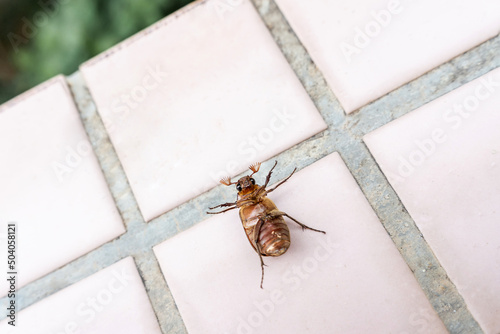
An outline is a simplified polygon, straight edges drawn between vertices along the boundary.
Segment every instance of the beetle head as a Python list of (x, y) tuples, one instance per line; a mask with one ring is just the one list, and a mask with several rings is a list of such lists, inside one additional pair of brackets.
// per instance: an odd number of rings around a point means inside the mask
[(236, 182), (231, 182), (231, 180), (228, 176), (220, 180), (220, 184), (221, 183), (228, 186), (234, 184), (236, 184), (236, 188), (239, 194), (245, 194), (254, 190), (256, 186), (256, 182), (255, 181), (252, 177), (259, 169), (261, 164), (259, 163), (254, 163), (256, 164), (252, 164), (249, 168), (253, 172), (249, 176), (245, 176), (241, 178)]
[(236, 184), (236, 189), (237, 189), (239, 193), (246, 193), (253, 190), (255, 187), (255, 180), (250, 176), (245, 176), (241, 178), (240, 178)]

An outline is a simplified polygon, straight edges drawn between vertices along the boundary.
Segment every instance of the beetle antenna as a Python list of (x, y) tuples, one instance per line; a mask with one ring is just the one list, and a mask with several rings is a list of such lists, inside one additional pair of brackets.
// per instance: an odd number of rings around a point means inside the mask
[(249, 176), (251, 176), (259, 171), (261, 163), (259, 162), (252, 164), (249, 166), (250, 171), (251, 169), (253, 173)]
[(231, 182), (231, 181), (230, 177), (226, 177), (228, 176), (224, 177), (219, 181), (219, 182), (227, 186), (231, 185), (232, 184), (236, 184), (236, 182)]

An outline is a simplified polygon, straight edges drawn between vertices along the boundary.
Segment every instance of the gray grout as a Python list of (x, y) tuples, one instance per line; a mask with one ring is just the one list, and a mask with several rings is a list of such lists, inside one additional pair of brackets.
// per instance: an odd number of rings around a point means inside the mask
[[(127, 250), (126, 254), (133, 255), (151, 303), (163, 333), (187, 333), (184, 324), (153, 252), (152, 247), (169, 237), (179, 232), (179, 230), (170, 228), (173, 226), (169, 220), (164, 220), (162, 226), (155, 224), (149, 225), (144, 221), (123, 169), (87, 87), (80, 73), (77, 73), (68, 78), (72, 92), (75, 96), (84, 124), (104, 173), (114, 199), (121, 214), (127, 229), (121, 240), (122, 248)], [(107, 253), (103, 253), (99, 256), (106, 257)]]
[[(276, 180), (283, 178), (295, 167), (302, 169), (334, 151), (339, 152), (364, 194), (419, 283), (435, 310), (451, 333), (482, 333), (481, 329), (468, 310), (462, 298), (437, 260), (409, 214), (362, 141), (363, 135), (484, 74), (500, 65), (500, 35), (459, 56), (347, 116), (317, 68), (274, 2), (267, 0), (252, 0), (283, 53), (328, 125), (328, 129), (283, 152), (276, 157), (281, 167), (275, 174)], [(80, 73), (76, 72), (68, 80), (83, 122), (110, 190), (127, 229), (124, 234), (51, 273), (18, 290), (18, 305), (20, 310), (95, 273), (128, 256), (133, 256), (163, 333), (188, 333), (154, 254), (152, 247), (207, 218), (205, 208), (225, 200), (232, 200), (234, 195), (228, 187), (218, 186), (204, 193), (147, 223), (143, 219), (125, 173)], [(0, 300), (0, 308), (4, 309), (8, 301), (6, 297)], [(267, 168), (271, 162), (265, 162), (262, 167)], [(6, 317), (2, 313), (0, 320)]]
[(493, 38), (441, 65), (409, 83), (404, 85), (348, 116), (344, 125), (355, 138), (359, 138), (394, 120), (459, 87), (491, 71), (500, 66), (500, 34)]
[(98, 112), (88, 89), (80, 73), (77, 72), (66, 79), (73, 96), (81, 117), (83, 124), (98, 160), (102, 171), (121, 216), (127, 231), (131, 230), (145, 224), (132, 191), (125, 173)]
[[(19, 311), (93, 274), (107, 267), (128, 256), (133, 256), (144, 283), (147, 292), (163, 333), (187, 333), (182, 319), (173, 299), (152, 249), (156, 245), (176, 234), (180, 231), (167, 214), (163, 215), (166, 219), (162, 218), (146, 223), (141, 214), (123, 169), (84, 81), (80, 73), (77, 72), (66, 79), (73, 95), (85, 129), (88, 135), (116, 205), (126, 227), (126, 232), (117, 238), (86, 254), (64, 266), (18, 290), (17, 301)], [(6, 307), (8, 300), (6, 297), (0, 300), (0, 305)], [(2, 314), (1, 320), (5, 318), (7, 314)]]
[[(420, 231), (380, 169), (366, 147), (358, 142), (353, 140), (351, 148), (345, 153), (351, 155), (345, 161), (366, 197), (411, 270), (431, 303), (450, 333), (482, 333), (480, 327), (468, 310), (464, 300), (448, 277), (445, 271), (434, 255), (430, 247), (424, 239)], [(341, 155), (345, 157), (344, 152), (340, 151)]]
[(135, 256), (136, 261), (140, 275), (143, 280), (148, 295), (163, 333), (188, 333), (183, 322), (172, 295), (164, 279), (161, 279), (163, 276), (157, 260), (152, 250), (149, 250)]

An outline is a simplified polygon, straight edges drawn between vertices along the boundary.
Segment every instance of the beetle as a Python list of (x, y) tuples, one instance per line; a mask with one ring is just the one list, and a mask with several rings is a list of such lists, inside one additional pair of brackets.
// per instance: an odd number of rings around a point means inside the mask
[(207, 212), (207, 214), (219, 214), (234, 209), (239, 208), (239, 216), (248, 239), (250, 243), (259, 256), (262, 273), (260, 287), (262, 288), (264, 276), (264, 265), (263, 256), (271, 256), (276, 257), (285, 253), (288, 249), (290, 245), (290, 233), (287, 225), (283, 217), (287, 217), (302, 227), (303, 230), (307, 229), (325, 234), (326, 232), (309, 227), (301, 223), (286, 213), (279, 210), (272, 200), (266, 196), (288, 180), (295, 173), (296, 167), (288, 177), (270, 189), (266, 189), (271, 177), (272, 172), (277, 164), (276, 160), (274, 165), (270, 170), (263, 186), (258, 186), (252, 176), (259, 171), (261, 163), (252, 164), (249, 168), (252, 172), (250, 175), (241, 177), (237, 182), (232, 182), (228, 176), (220, 180), (221, 183), (227, 186), (235, 184), (238, 192), (236, 201), (231, 203), (225, 203), (209, 208), (210, 210), (227, 207), (229, 208), (216, 212)]

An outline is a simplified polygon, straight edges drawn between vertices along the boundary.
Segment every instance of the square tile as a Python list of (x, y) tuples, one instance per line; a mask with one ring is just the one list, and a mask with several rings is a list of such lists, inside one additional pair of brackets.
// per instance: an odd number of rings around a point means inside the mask
[(83, 65), (81, 69), (125, 171), (144, 217), (148, 221), (215, 186), (223, 175), (235, 175), (245, 170), (250, 163), (265, 160), (325, 129), (326, 125), (278, 48), (250, 2), (246, 0), (222, 16), (214, 5), (216, 1), (195, 2)]
[(500, 68), (479, 78), (365, 136), (365, 141), (373, 155), (443, 266), (465, 300), (469, 309), (486, 333), (500, 333), (500, 131), (500, 116), (498, 108), (500, 104)]
[(498, 34), (500, 30), (500, 2), (496, 0), (423, 0), (419, 1), (403, 0), (358, 0), (346, 2), (340, 1), (316, 0), (303, 1), (275, 0), (278, 5), (325, 78), (347, 113), (354, 111), (406, 83), (420, 76), (441, 64)]
[(161, 334), (161, 331), (132, 257), (128, 257), (70, 286), (24, 309), (18, 313), (15, 328), (8, 324), (9, 318), (3, 320), (0, 324), (0, 332), (7, 334), (26, 334), (83, 333), (106, 334), (110, 333)]
[[(17, 224), (17, 270), (21, 273), (18, 277), (18, 288), (60, 267), (123, 233), (125, 229), (101, 171), (64, 78), (59, 76), (0, 106), (0, 155), (2, 159), (0, 166), (0, 178), (2, 182), (0, 189), (0, 243), (1, 249), (7, 249), (6, 239), (7, 224), (13, 222)], [(0, 282), (0, 295), (5, 296), (7, 283), (3, 278)]]
[[(444, 326), (433, 310), (421, 289), (338, 154), (334, 153), (303, 169), (270, 195), (278, 208), (305, 224), (326, 231), (326, 235), (311, 231), (302, 231), (298, 225), (285, 218), (289, 226), (292, 243), (286, 254), (276, 258), (264, 258), (265, 264), (264, 289), (260, 289), (261, 272), (259, 258), (247, 240), (236, 210), (217, 215), (158, 245), (154, 250), (189, 333), (386, 333), (423, 332), (446, 333)], [(255, 176), (257, 183), (261, 184), (268, 172), (263, 170)]]

